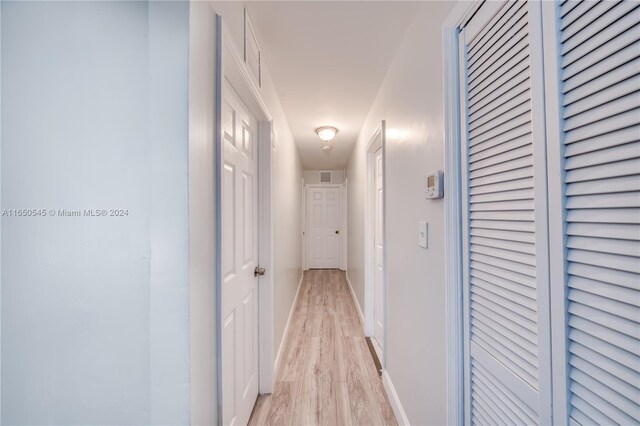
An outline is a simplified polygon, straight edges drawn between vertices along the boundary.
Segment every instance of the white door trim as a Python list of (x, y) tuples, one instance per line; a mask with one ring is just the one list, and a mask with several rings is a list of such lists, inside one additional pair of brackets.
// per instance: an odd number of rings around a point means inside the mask
[(552, 393), (553, 397), (552, 416), (555, 424), (569, 424), (569, 403), (567, 381), (567, 348), (567, 288), (565, 284), (567, 281), (565, 240), (562, 236), (566, 235), (564, 183), (565, 179), (562, 128), (562, 108), (560, 100), (561, 93), (560, 38), (559, 5), (555, 2), (543, 2), (541, 6), (542, 10), (542, 31), (544, 55), (544, 93), (546, 117), (546, 133), (548, 194), (549, 258), (550, 275), (552, 282), (550, 286), (551, 335)]
[(302, 268), (303, 272), (308, 270), (307, 261), (306, 233), (307, 212), (306, 197), (307, 190), (304, 177), (302, 180), (302, 184), (301, 189), (302, 193), (301, 197), (302, 203), (301, 202), (302, 218), (301, 222), (302, 224), (301, 235), (302, 257)]
[(261, 277), (258, 288), (259, 333), (259, 393), (272, 393), (274, 372), (273, 327), (273, 287), (272, 232), (271, 174), (272, 118), (250, 73), (246, 66), (229, 30), (221, 15), (216, 16), (216, 35), (215, 130), (215, 221), (216, 225), (215, 240), (216, 254), (215, 258), (216, 336), (217, 373), (216, 377), (218, 416), (218, 422), (222, 425), (222, 356), (221, 310), (222, 267), (221, 263), (222, 237), (222, 192), (223, 144), (221, 130), (222, 93), (225, 79), (229, 82), (258, 122), (258, 166), (259, 192), (258, 207), (260, 212), (259, 219), (259, 239), (258, 254), (260, 265), (266, 269), (265, 275)]
[(306, 235), (307, 237), (307, 203), (306, 205), (307, 191), (307, 187), (342, 187), (342, 226), (341, 230), (342, 236), (342, 249), (341, 270), (346, 271), (347, 269), (347, 253), (348, 247), (347, 243), (348, 227), (348, 203), (347, 192), (348, 182), (346, 177), (342, 185), (334, 184), (305, 184), (304, 177), (302, 180), (302, 255), (303, 253), (302, 259), (303, 263), (302, 267), (304, 271), (308, 270), (307, 253), (308, 253)]
[(348, 259), (348, 245), (347, 243), (348, 233), (348, 183), (346, 176), (342, 185), (342, 221), (342, 249), (341, 270), (347, 271)]
[[(364, 328), (365, 336), (374, 337), (375, 315), (374, 311), (375, 297), (374, 279), (375, 275), (375, 249), (374, 245), (375, 225), (374, 215), (375, 207), (375, 192), (373, 187), (375, 180), (375, 155), (378, 149), (382, 149), (383, 199), (383, 217), (386, 217), (386, 178), (385, 153), (386, 123), (384, 119), (369, 141), (366, 152), (365, 204), (364, 233), (365, 272), (364, 287)], [(384, 324), (382, 356), (381, 364), (384, 369), (386, 365), (387, 328), (386, 289), (386, 231), (385, 220), (383, 219), (382, 231), (383, 247), (383, 263), (382, 284), (384, 296), (383, 305)]]
[(460, 157), (461, 153), (460, 102), (459, 38), (460, 29), (475, 13), (482, 3), (481, 0), (470, 2), (459, 2), (443, 24), (444, 103), (445, 121), (445, 178), (444, 182), (445, 204), (445, 260), (447, 352), (447, 423), (453, 425), (461, 425), (469, 422), (464, 415), (464, 389), (463, 300), (461, 211), (461, 172)]

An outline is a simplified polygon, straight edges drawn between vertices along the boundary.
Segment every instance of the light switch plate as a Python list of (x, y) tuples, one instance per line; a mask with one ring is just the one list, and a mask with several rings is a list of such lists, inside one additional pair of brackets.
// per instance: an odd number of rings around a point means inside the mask
[(419, 246), (424, 248), (428, 248), (428, 229), (427, 222), (419, 222), (418, 225), (418, 244)]

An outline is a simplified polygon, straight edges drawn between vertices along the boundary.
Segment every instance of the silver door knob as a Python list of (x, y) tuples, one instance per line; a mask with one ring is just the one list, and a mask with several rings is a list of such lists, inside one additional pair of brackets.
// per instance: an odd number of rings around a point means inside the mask
[(262, 276), (265, 275), (265, 268), (263, 268), (256, 266), (254, 270), (254, 277)]

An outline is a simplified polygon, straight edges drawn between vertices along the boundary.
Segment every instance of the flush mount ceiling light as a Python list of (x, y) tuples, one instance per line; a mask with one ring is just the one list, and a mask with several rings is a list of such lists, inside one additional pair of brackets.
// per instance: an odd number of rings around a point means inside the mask
[(316, 131), (318, 137), (324, 141), (329, 141), (333, 139), (336, 135), (338, 133), (338, 129), (334, 127), (328, 126), (322, 126), (324, 127), (317, 128)]

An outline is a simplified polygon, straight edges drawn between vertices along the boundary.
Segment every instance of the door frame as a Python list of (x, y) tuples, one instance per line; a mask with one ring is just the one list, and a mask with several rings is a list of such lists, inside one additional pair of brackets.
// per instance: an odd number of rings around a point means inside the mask
[(387, 298), (386, 275), (387, 271), (386, 262), (386, 154), (386, 121), (382, 120), (379, 126), (370, 139), (366, 151), (365, 205), (364, 212), (364, 268), (364, 335), (373, 338), (375, 330), (375, 240), (375, 218), (374, 214), (375, 208), (375, 155), (378, 149), (382, 149), (383, 198), (382, 203), (383, 218), (382, 222), (383, 258), (382, 286), (383, 290), (383, 314), (384, 318), (383, 331), (382, 359), (380, 360), (383, 368), (386, 368), (387, 338)]
[(222, 376), (224, 372), (222, 368), (222, 284), (223, 280), (221, 259), (222, 249), (222, 173), (224, 158), (223, 142), (221, 129), (224, 80), (226, 79), (258, 122), (258, 208), (259, 212), (258, 231), (258, 257), (260, 265), (266, 269), (265, 275), (259, 278), (258, 289), (258, 329), (259, 385), (258, 389), (260, 394), (272, 392), (274, 383), (273, 316), (273, 246), (272, 237), (273, 233), (271, 181), (273, 134), (273, 119), (249, 70), (222, 16), (216, 15), (215, 102), (215, 247), (217, 255), (215, 256), (216, 358), (216, 379), (218, 414), (218, 422), (222, 425)]
[(461, 105), (459, 36), (461, 29), (475, 14), (483, 3), (483, 0), (474, 0), (470, 2), (458, 2), (444, 23), (442, 28), (443, 40), (445, 139), (445, 177), (444, 181), (445, 253), (446, 319), (447, 385), (447, 424), (461, 425), (470, 422), (465, 417), (464, 344), (463, 301), (462, 209), (462, 182), (461, 178), (462, 168), (460, 162), (462, 136), (461, 132), (460, 109)]
[(303, 251), (304, 255), (303, 260), (304, 264), (303, 266), (304, 270), (309, 270), (309, 264), (308, 257), (310, 253), (308, 246), (308, 238), (310, 234), (309, 225), (308, 202), (309, 198), (308, 193), (309, 189), (316, 188), (328, 188), (341, 189), (340, 197), (341, 207), (340, 218), (341, 227), (340, 231), (342, 240), (340, 246), (341, 253), (339, 270), (345, 270), (346, 268), (344, 261), (345, 254), (344, 249), (346, 241), (346, 227), (344, 218), (346, 205), (344, 203), (344, 184), (304, 184), (304, 198), (303, 215), (304, 231), (303, 240), (304, 246)]
[(348, 262), (348, 246), (347, 242), (348, 238), (348, 181), (345, 175), (345, 177), (342, 186), (342, 232), (343, 236), (342, 241), (342, 247), (341, 270), (347, 272)]

